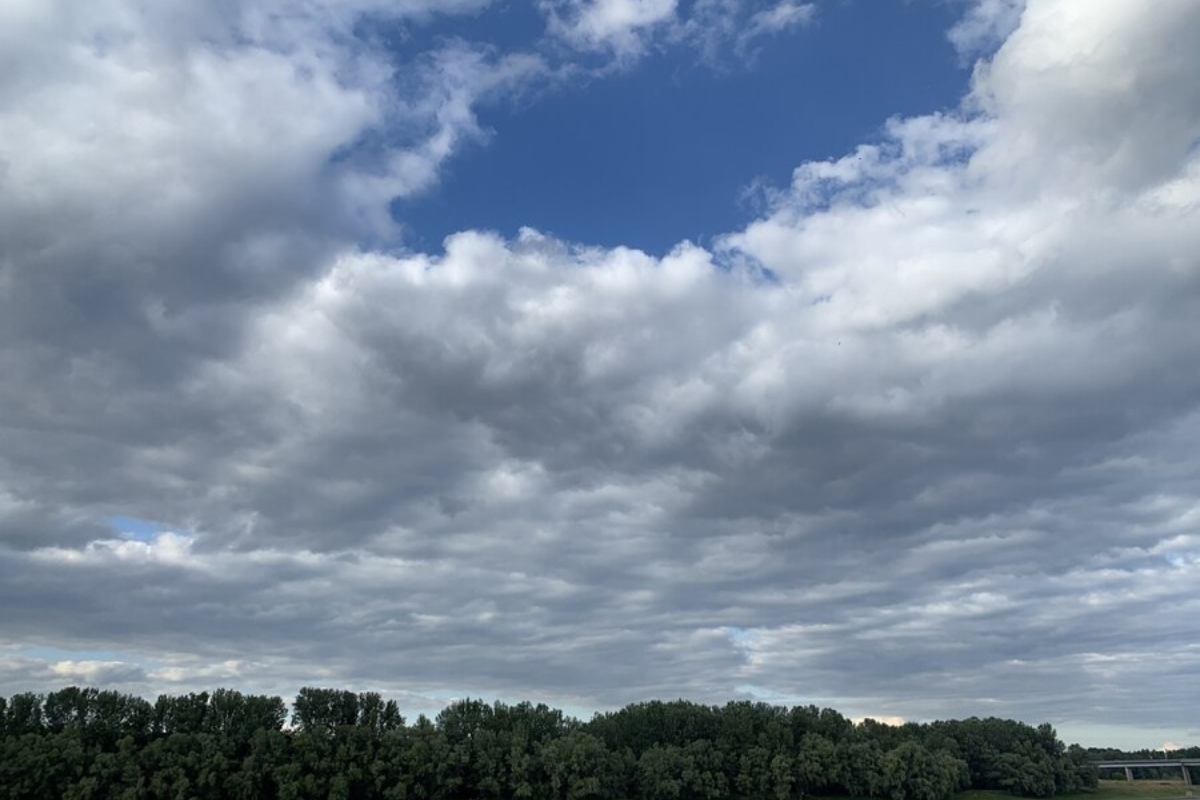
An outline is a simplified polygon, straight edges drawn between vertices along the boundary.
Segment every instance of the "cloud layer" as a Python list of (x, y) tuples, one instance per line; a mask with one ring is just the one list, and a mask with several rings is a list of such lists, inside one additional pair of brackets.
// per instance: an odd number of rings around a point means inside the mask
[[(587, 710), (654, 696), (718, 701), (735, 696), (831, 704), (854, 716), (1015, 716), (1081, 731), (1118, 721), (1183, 740), (1200, 736), (1186, 701), (1200, 671), (1196, 441), (1200, 431), (1200, 147), (1200, 7), (1188, 0), (1086, 2), (979, 3), (952, 35), (963, 53), (1007, 37), (976, 71), (959, 109), (889, 122), (881, 137), (833, 161), (801, 164), (761, 217), (707, 250), (685, 242), (663, 257), (560, 241), (528, 228), (512, 241), (478, 230), (452, 235), (438, 254), (386, 249), (389, 199), (426, 188), (464, 140), (479, 136), (475, 104), (545, 79), (551, 57), (451, 42), (401, 63), (354, 32), (366, 14), (421, 20), (436, 4), (260, 2), (253, 13), (213, 3), (187, 20), (109, 0), (91, 16), (49, 4), (9, 4), (0, 14), (6, 68), (0, 89), (0, 519), (0, 690), (94, 681), (144, 691), (225, 684), (290, 693), (303, 682), (381, 688), (419, 705), (464, 692), (544, 699)], [(553, 10), (550, 36), (631, 55), (654, 29), (682, 31), (703, 5), (591, 2)], [(740, 13), (736, 39), (807, 21), (813, 12), (789, 3)], [(119, 537), (106, 522), (115, 516), (161, 521), (166, 532), (145, 542)]]

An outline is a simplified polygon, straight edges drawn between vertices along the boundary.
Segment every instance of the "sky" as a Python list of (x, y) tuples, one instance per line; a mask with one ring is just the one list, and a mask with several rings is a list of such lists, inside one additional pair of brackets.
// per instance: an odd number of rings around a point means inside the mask
[(1200, 5), (1192, 0), (318, 0), (7, 1), (0, 6), (0, 695), (82, 683), (152, 696), (221, 687), (291, 696), (306, 684), (384, 692), (411, 717), (465, 696), (546, 702), (581, 716), (650, 698), (819, 704), (856, 718), (919, 720), (992, 715), (1053, 724), (1066, 741), (1129, 747), (1200, 744), (1200, 456)]

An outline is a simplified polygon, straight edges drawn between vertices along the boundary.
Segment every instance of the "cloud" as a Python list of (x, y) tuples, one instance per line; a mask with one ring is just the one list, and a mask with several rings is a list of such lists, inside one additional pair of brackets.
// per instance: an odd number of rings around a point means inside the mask
[[(384, 13), (380, 4), (273, 3), (252, 5), (244, 11), (210, 8), (185, 15), (139, 9), (121, 0), (112, 0), (69, 15), (53, 4), (10, 7), (4, 29), (16, 67), (6, 80), (0, 155), (4, 185), (5, 282), (14, 301), (9, 331), (36, 329), (42, 339), (65, 335), (78, 315), (110, 313), (119, 319), (95, 320), (116, 334), (132, 316), (181, 338), (193, 335), (187, 323), (223, 301), (253, 299), (309, 274), (328, 253), (325, 246), (350, 232), (358, 237), (391, 232), (387, 202), (426, 189), (459, 144), (480, 134), (471, 109), (476, 101), (539, 72), (540, 60), (520, 54), (500, 56), (455, 42), (402, 63), (357, 39), (346, 40), (353, 22), (366, 12)], [(428, 13), (428, 3), (390, 4), (386, 14)], [(14, 263), (26, 273), (17, 281)]]
[(138, 684), (146, 678), (144, 671), (138, 667), (120, 662), (88, 661), (67, 661), (54, 662), (50, 668), (56, 677), (63, 682), (80, 683), (91, 686), (119, 684)]
[(947, 36), (963, 58), (972, 60), (999, 47), (1019, 25), (1021, 15), (1026, 4), (1025, 0), (974, 0), (962, 18), (948, 31)]
[(541, 5), (548, 18), (548, 30), (551, 35), (580, 50), (612, 54), (616, 67), (627, 67), (653, 49), (674, 46), (694, 47), (710, 64), (723, 61), (725, 50), (729, 48), (741, 59), (748, 58), (754, 41), (812, 23), (816, 15), (816, 5), (785, 0), (774, 3), (763, 3), (756, 0), (698, 0), (682, 4), (675, 0), (544, 0)]
[(784, 0), (776, 5), (754, 12), (750, 17), (743, 31), (738, 34), (737, 41), (738, 50), (744, 51), (758, 37), (776, 35), (794, 28), (809, 24), (814, 20), (816, 13), (816, 6), (810, 3), (804, 4)]
[(661, 26), (674, 19), (678, 0), (565, 0), (565, 2), (548, 2), (541, 4), (548, 15), (550, 31), (577, 47), (588, 49), (610, 49), (621, 58), (640, 54), (646, 43), (645, 37), (657, 26)]
[[(0, 599), (0, 638), (12, 644), (120, 652), (112, 657), (5, 655), (3, 686), (54, 684), (57, 665), (126, 663), (130, 685), (177, 690), (226, 682), (285, 694), (314, 681), (384, 689), (417, 703), (456, 694), (500, 694), (599, 709), (647, 697), (766, 696), (835, 705), (850, 715), (912, 719), (992, 713), (1085, 728), (1117, 718), (1182, 740), (1197, 735), (1182, 699), (1138, 696), (1128, 686), (1196, 684), (1197, 469), (1192, 445), (1200, 431), (1194, 321), (1200, 314), (1200, 119), (1195, 49), (1200, 9), (1185, 0), (1163, 0), (1149, 16), (1131, 4), (1036, 1), (976, 75), (960, 109), (890, 121), (877, 139), (836, 160), (801, 164), (761, 217), (706, 249), (684, 242), (664, 256), (564, 242), (528, 228), (512, 239), (474, 230), (454, 234), (437, 254), (377, 249), (369, 212), (407, 187), (417, 192), (464, 137), (478, 136), (471, 103), (538, 73), (540, 63), (453, 45), (414, 60), (411, 87), (394, 89), (395, 66), (328, 33), (284, 49), (266, 39), (151, 52), (168, 35), (123, 7), (129, 27), (100, 55), (81, 32), (53, 70), (10, 73), (0, 111), (3, 336), (0, 459)], [(162, 520), (166, 532), (144, 542), (112, 538), (110, 517)], [(371, 139), (394, 126), (415, 132), (399, 143)], [(430, 170), (397, 167), (409, 155)], [(660, 22), (627, 25), (636, 37)]]
[[(3, 32), (12, 63), (0, 90), (0, 299), (6, 380), (0, 401), (10, 421), (10, 457), (70, 495), (130, 443), (176, 428), (176, 442), (199, 420), (174, 416), (179, 388), (198, 364), (230, 355), (255, 307), (320, 274), (327, 260), (347, 243), (395, 235), (387, 204), (395, 197), (422, 191), (435, 180), (439, 166), (465, 142), (481, 136), (472, 106), (540, 75), (541, 60), (521, 53), (502, 54), (452, 41), (399, 65), (377, 48), (347, 36), (362, 13), (427, 14), (430, 5), (275, 3), (235, 9), (207, 5), (180, 16), (113, 0), (70, 15), (55, 4), (6, 5)], [(16, 495), (1, 485), (11, 536), (34, 539), (50, 529), (79, 543), (97, 535), (94, 518), (76, 519), (57, 502), (41, 505), (28, 485)], [(98, 413), (92, 400), (101, 399), (105, 433), (98, 437), (72, 422)]]

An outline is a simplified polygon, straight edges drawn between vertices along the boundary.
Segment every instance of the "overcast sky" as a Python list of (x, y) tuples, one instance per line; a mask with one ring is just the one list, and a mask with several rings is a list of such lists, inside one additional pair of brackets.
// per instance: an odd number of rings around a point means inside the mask
[(411, 716), (465, 695), (546, 701), (581, 716), (651, 697), (831, 705), (849, 716), (918, 720), (988, 714), (1054, 724), (1069, 741), (1131, 746), (1200, 743), (1200, 48), (1200, 3), (1189, 0), (269, 0), (5, 0), (0, 18), (0, 694), (86, 683), (149, 695), (223, 686), (292, 696), (304, 684), (385, 691)]

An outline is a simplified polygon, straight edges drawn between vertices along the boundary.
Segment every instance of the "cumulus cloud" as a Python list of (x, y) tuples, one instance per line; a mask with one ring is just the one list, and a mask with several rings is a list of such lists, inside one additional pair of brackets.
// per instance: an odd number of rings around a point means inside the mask
[[(539, 59), (518, 54), (502, 57), (455, 43), (400, 64), (349, 35), (352, 22), (368, 10), (384, 14), (383, 4), (266, 3), (240, 10), (201, 5), (186, 13), (111, 0), (80, 12), (55, 4), (9, 4), (3, 22), (6, 57), (16, 66), (6, 73), (0, 110), (0, 173), (3, 177), (3, 282), (8, 289), (7, 335), (35, 331), (41, 340), (72, 335), (79, 314), (112, 315), (94, 322), (116, 334), (133, 316), (167, 334), (187, 338), (189, 317), (226, 300), (258, 297), (308, 275), (328, 253), (324, 247), (349, 231), (361, 235), (388, 232), (387, 201), (428, 188), (439, 166), (463, 140), (478, 133), (471, 105), (485, 95), (539, 71)], [(386, 14), (426, 13), (428, 4), (388, 4)]]
[[(857, 717), (996, 714), (1082, 726), (1115, 719), (1197, 735), (1181, 697), (1131, 696), (1130, 685), (1196, 685), (1199, 545), (1195, 441), (1200, 432), (1194, 320), (1200, 317), (1200, 83), (1196, 82), (1200, 8), (1187, 0), (1156, 3), (1030, 1), (1005, 42), (980, 65), (960, 109), (888, 122), (881, 137), (836, 160), (803, 164), (763, 216), (706, 249), (684, 242), (663, 257), (563, 242), (528, 228), (512, 240), (477, 230), (451, 236), (440, 253), (380, 252), (365, 239), (356, 197), (372, 207), (423, 182), (472, 129), (471, 98), (538, 68), (472, 49), (430, 53), (405, 102), (388, 87), (395, 68), (329, 37), (293, 50), (238, 40), (219, 53), (185, 48), (151, 71), (145, 18), (97, 52), (90, 31), (52, 72), (11, 73), (0, 110), (3, 384), (0, 462), (0, 592), (0, 636), (11, 644), (121, 651), (113, 658), (5, 655), (5, 685), (136, 664), (118, 680), (154, 688), (236, 683), (284, 692), (314, 680), (390, 690), (416, 703), (464, 692), (540, 698), (588, 709), (659, 695), (719, 700), (738, 695), (832, 704)], [(640, 34), (679, 13), (673, 5), (598, 4), (568, 8), (561, 24)], [(366, 163), (336, 157), (341, 147), (401, 119), (418, 131), (405, 144), (381, 143)], [(170, 530), (144, 542), (113, 538), (103, 522), (116, 514), (164, 521)], [(410, 156), (431, 166), (409, 173), (394, 163)], [(69, 119), (65, 98), (85, 104)]]
[[(170, 412), (189, 369), (234, 347), (255, 304), (272, 301), (323, 270), (325, 262), (347, 242), (394, 234), (386, 204), (395, 197), (422, 191), (462, 141), (480, 135), (472, 104), (540, 75), (541, 59), (451, 43), (401, 64), (351, 35), (354, 21), (367, 12), (397, 16), (430, 13), (429, 4), (272, 3), (247, 7), (197, 6), (184, 13), (112, 0), (80, 11), (56, 4), (7, 4), (2, 22), (5, 56), (13, 62), (0, 91), (0, 329), (6, 345), (0, 360), (8, 380), (0, 393), (6, 419), (14, 421), (7, 444), (16, 469), (56, 483), (68, 496), (146, 432), (173, 417), (177, 442), (197, 423)], [(28, 485), (15, 495), (4, 482), (0, 488), (12, 536), (35, 538), (55, 530), (78, 541), (97, 535), (93, 520), (73, 518), (60, 501), (42, 505)], [(70, 421), (94, 416), (101, 427), (89, 434)], [(58, 461), (80, 477), (36, 465)]]

